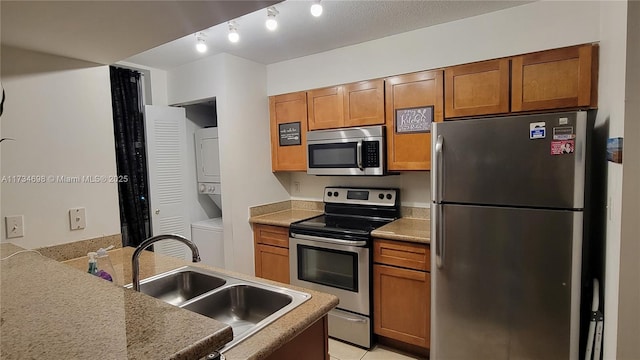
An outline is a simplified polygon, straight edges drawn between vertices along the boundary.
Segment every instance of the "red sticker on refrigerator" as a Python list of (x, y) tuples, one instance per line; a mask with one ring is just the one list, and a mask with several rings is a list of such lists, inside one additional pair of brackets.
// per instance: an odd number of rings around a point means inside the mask
[(559, 141), (551, 141), (551, 155), (556, 155), (569, 154), (574, 152), (575, 144), (574, 145), (574, 140), (561, 140)]

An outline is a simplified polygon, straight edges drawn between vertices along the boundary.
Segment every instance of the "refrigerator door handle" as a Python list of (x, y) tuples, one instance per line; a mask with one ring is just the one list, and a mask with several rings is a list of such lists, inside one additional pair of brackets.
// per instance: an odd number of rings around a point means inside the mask
[(435, 224), (435, 249), (436, 265), (438, 269), (444, 269), (444, 238), (443, 233), (444, 229), (443, 218), (443, 208), (441, 204), (437, 204), (434, 215), (435, 215), (435, 219), (433, 219)]
[(442, 135), (438, 135), (437, 140), (435, 146), (435, 154), (436, 160), (435, 169), (436, 181), (435, 188), (436, 186), (435, 201), (438, 203), (442, 202), (443, 194), (443, 188), (444, 178), (443, 169), (444, 155), (443, 153), (444, 139)]

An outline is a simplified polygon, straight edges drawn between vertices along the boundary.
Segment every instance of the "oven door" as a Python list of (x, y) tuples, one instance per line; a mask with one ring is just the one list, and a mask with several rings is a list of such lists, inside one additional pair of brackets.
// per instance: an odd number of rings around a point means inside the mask
[(370, 289), (370, 248), (346, 244), (340, 244), (341, 240), (328, 238), (320, 238), (314, 237), (305, 239), (306, 235), (296, 235), (290, 238), (290, 280), (291, 284), (335, 295), (340, 299), (339, 308), (365, 315), (370, 315), (369, 297)]

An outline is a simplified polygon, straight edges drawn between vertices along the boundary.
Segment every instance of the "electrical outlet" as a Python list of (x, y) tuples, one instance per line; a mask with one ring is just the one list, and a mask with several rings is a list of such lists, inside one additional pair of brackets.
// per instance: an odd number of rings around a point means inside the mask
[(296, 181), (293, 183), (294, 187), (294, 191), (293, 191), (295, 194), (299, 194), (301, 190), (301, 186), (299, 181)]
[(77, 230), (84, 229), (86, 226), (85, 208), (73, 208), (69, 210), (70, 228), (72, 230)]
[(18, 215), (14, 216), (9, 216), (5, 217), (6, 233), (6, 239), (24, 237), (24, 222), (23, 215)]

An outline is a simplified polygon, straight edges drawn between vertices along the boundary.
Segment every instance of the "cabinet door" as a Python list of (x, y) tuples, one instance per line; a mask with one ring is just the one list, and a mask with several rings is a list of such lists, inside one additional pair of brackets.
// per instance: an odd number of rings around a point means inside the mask
[[(306, 92), (299, 92), (295, 93), (274, 96), (270, 97), (270, 113), (272, 161), (272, 171), (306, 171), (307, 167), (306, 144), (307, 122), (307, 103)], [(294, 123), (299, 124), (300, 138), (300, 145), (280, 145), (280, 125)]]
[(577, 107), (587, 107), (596, 105), (597, 73), (597, 47), (590, 44), (540, 52), (514, 57), (512, 61), (512, 111), (525, 111)]
[(505, 113), (509, 112), (509, 59), (497, 59), (492, 60), (450, 67), (445, 70), (445, 118)]
[(344, 126), (348, 127), (357, 126), (381, 125), (385, 123), (384, 104), (384, 80), (378, 79), (379, 80), (364, 81), (343, 86), (344, 100)]
[(428, 348), (430, 341), (430, 274), (425, 272), (374, 264), (373, 268), (374, 308), (374, 333), (407, 343)]
[(337, 86), (326, 88), (307, 91), (308, 105), (308, 120), (309, 130), (313, 130), (337, 128), (344, 126), (343, 99), (343, 90), (342, 86)]
[(431, 132), (400, 133), (396, 132), (396, 110), (401, 109), (433, 106), (433, 121), (438, 122), (443, 121), (443, 74), (442, 70), (437, 70), (396, 76), (386, 79), (386, 123), (388, 170), (429, 170), (431, 157), (430, 153), (431, 143)]
[(287, 249), (268, 245), (258, 244), (255, 247), (255, 276), (288, 284), (289, 284), (289, 250)]

